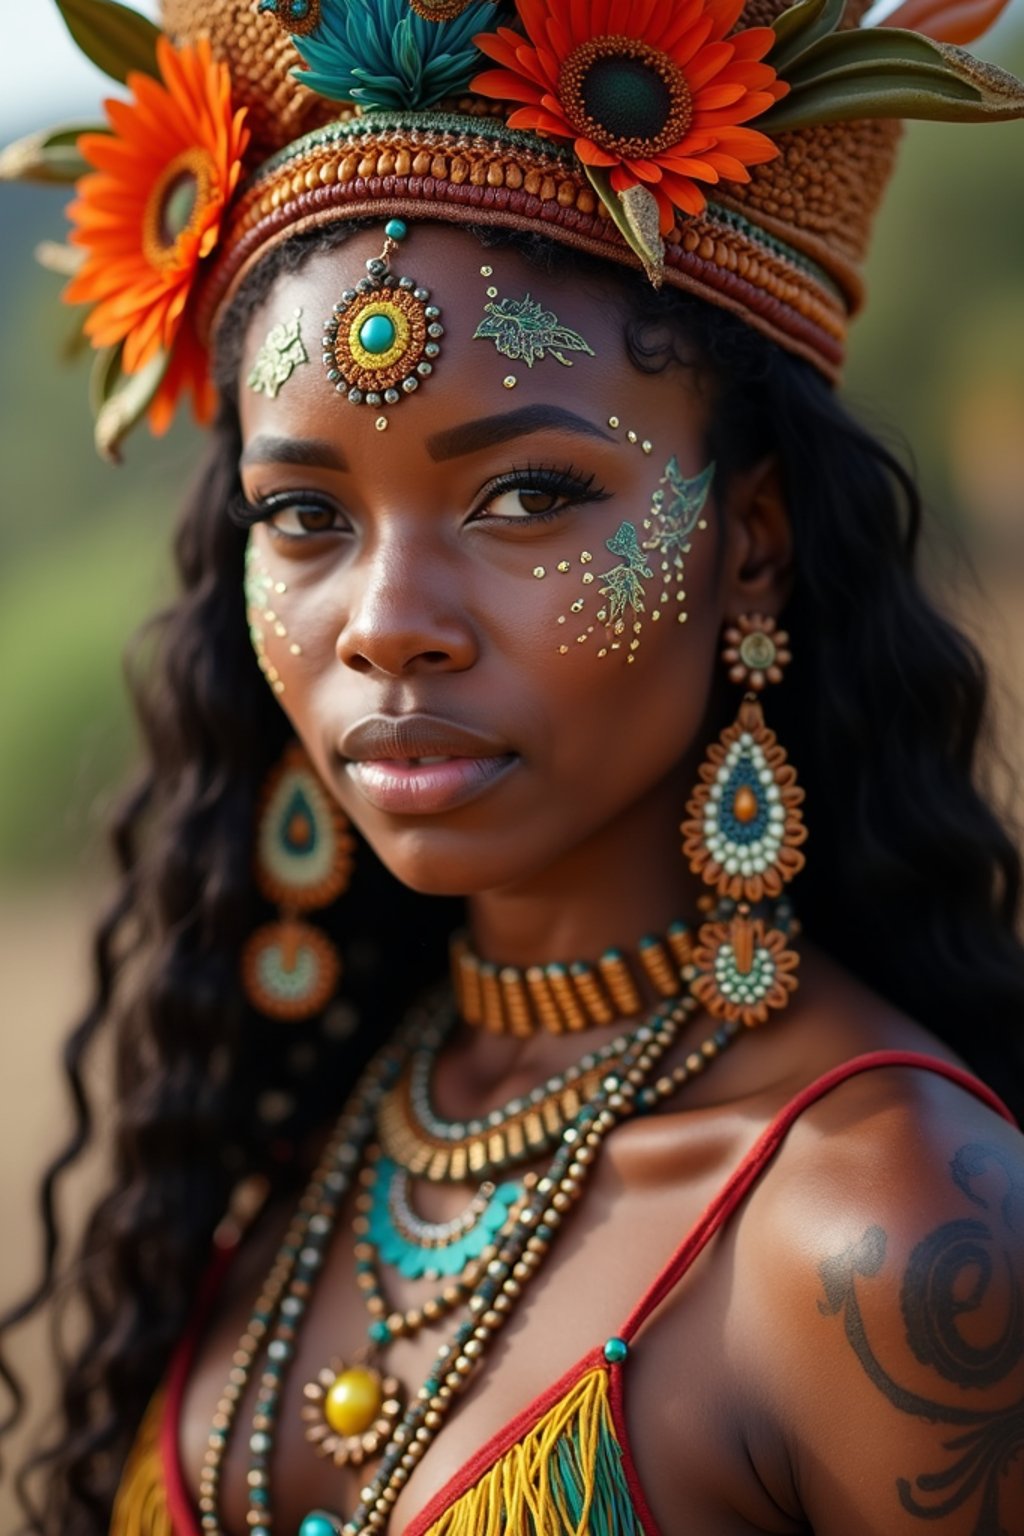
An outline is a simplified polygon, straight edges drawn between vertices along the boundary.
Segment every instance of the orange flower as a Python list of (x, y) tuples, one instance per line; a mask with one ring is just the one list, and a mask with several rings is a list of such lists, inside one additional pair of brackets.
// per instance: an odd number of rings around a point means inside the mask
[(154, 432), (166, 431), (182, 391), (190, 389), (197, 418), (208, 421), (215, 403), (204, 350), (192, 326), (189, 303), (201, 265), (218, 243), (224, 209), (238, 182), (249, 134), (243, 123), (245, 108), (232, 112), (228, 69), (213, 59), (208, 40), (177, 50), (163, 37), (156, 44), (162, 82), (138, 72), (127, 77), (134, 101), (107, 100), (105, 106), (112, 133), (83, 135), (78, 142), (82, 155), (96, 170), (78, 181), (77, 199), (67, 211), (74, 227), (69, 240), (87, 251), (86, 260), (63, 295), (67, 301), (94, 305), (83, 327), (97, 349), (123, 343), (122, 368), (128, 375), (140, 372), (163, 351), (170, 359), (148, 413)]
[(748, 166), (772, 160), (780, 151), (766, 135), (742, 125), (766, 111), (789, 90), (770, 65), (760, 62), (776, 40), (771, 27), (749, 28), (726, 37), (742, 12), (745, 0), (683, 0), (679, 5), (646, 0), (516, 0), (526, 37), (506, 26), (473, 39), (480, 49), (500, 66), (475, 77), (470, 88), (483, 95), (526, 104), (511, 113), (508, 126), (573, 139), (576, 154), (586, 165), (608, 169), (615, 192), (644, 184), (658, 201), (662, 234), (668, 233), (676, 222), (676, 210), (695, 215), (702, 213), (707, 201), (697, 182), (750, 181)]

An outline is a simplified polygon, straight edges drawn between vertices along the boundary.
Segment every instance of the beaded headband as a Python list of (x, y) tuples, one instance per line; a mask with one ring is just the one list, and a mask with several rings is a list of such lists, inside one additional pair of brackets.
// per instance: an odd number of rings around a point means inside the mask
[(995, 120), (1024, 117), (1024, 84), (963, 51), (1000, 13), (1007, 0), (904, 0), (881, 28), (862, 26), (862, 0), (680, 0), (327, 0), (163, 0), (161, 29), (116, 0), (55, 0), (74, 38), (93, 61), (128, 88), (129, 99), (106, 102), (107, 124), (33, 135), (0, 155), (0, 177), (77, 183), (68, 245), (56, 264), (72, 278), (64, 298), (88, 306), (82, 328), (96, 350), (97, 445), (109, 457), (141, 415), (162, 433), (186, 391), (201, 421), (213, 415), (208, 349), (221, 315), (247, 273), (271, 247), (300, 231), (352, 217), (440, 220), (534, 230), (727, 308), (834, 380), (841, 369), (847, 324), (864, 299), (860, 274), (874, 216), (894, 161), (901, 119)]

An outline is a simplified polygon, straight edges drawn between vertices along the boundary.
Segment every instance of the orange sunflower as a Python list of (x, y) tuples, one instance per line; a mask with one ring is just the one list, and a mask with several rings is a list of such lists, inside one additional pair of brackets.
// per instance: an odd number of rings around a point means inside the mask
[(96, 170), (78, 181), (76, 201), (70, 206), (71, 242), (85, 249), (87, 257), (63, 296), (70, 302), (94, 305), (83, 327), (97, 349), (124, 343), (121, 363), (124, 373), (136, 374), (163, 353), (169, 360), (148, 411), (151, 429), (160, 434), (168, 428), (181, 393), (190, 389), (197, 418), (208, 421), (215, 403), (205, 353), (193, 326), (189, 303), (201, 264), (217, 246), (224, 209), (238, 182), (249, 133), (244, 125), (245, 109), (232, 110), (228, 69), (214, 60), (207, 39), (177, 50), (163, 37), (156, 46), (161, 80), (133, 71), (127, 82), (135, 100), (105, 102), (111, 134), (85, 134), (77, 141), (81, 154)]
[(749, 182), (748, 166), (773, 160), (779, 148), (764, 134), (743, 125), (767, 110), (789, 90), (770, 65), (760, 62), (776, 40), (771, 27), (749, 28), (726, 37), (741, 15), (745, 0), (683, 0), (679, 5), (648, 0), (516, 0), (525, 36), (507, 26), (473, 39), (481, 51), (500, 66), (477, 75), (470, 89), (496, 99), (524, 103), (508, 119), (509, 126), (574, 140), (575, 153), (585, 165), (607, 170), (615, 193), (643, 184), (657, 199), (663, 235), (676, 224), (676, 210), (696, 216), (707, 206), (699, 183)]

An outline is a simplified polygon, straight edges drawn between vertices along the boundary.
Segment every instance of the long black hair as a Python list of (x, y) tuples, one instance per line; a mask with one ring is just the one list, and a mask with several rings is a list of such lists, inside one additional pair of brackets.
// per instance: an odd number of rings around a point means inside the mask
[[(43, 1178), (40, 1202), (47, 1249), (39, 1286), (0, 1323), (0, 1335), (46, 1303), (85, 1311), (86, 1331), (61, 1362), (59, 1430), (20, 1476), (29, 1528), (53, 1536), (102, 1536), (121, 1467), (147, 1398), (162, 1377), (209, 1254), (212, 1233), (241, 1174), (259, 1169), (282, 1194), (302, 1176), (305, 1141), (335, 1113), (357, 1068), (426, 984), (442, 974), (459, 904), (412, 895), (362, 849), (351, 888), (328, 917), (345, 957), (344, 1000), (308, 1029), (271, 1026), (248, 1009), (237, 983), (239, 947), (266, 913), (250, 877), (251, 833), (259, 786), (287, 740), (287, 724), (257, 667), (247, 635), (242, 582), (245, 535), (225, 514), (238, 494), (239, 429), (234, 395), (244, 327), (278, 276), (347, 238), (353, 224), (303, 234), (276, 248), (249, 277), (220, 330), (218, 368), (224, 402), (176, 540), (180, 597), (148, 626), (134, 652), (133, 685), (147, 762), (112, 831), (121, 888), (95, 940), (95, 999), (64, 1047), (75, 1132)], [(807, 936), (948, 1043), (1024, 1115), (1024, 957), (1014, 931), (1022, 871), (1012, 842), (973, 782), (986, 709), (985, 667), (968, 641), (929, 603), (914, 571), (922, 514), (916, 486), (895, 456), (858, 425), (811, 366), (788, 355), (732, 315), (674, 291), (657, 294), (625, 272), (620, 283), (626, 343), (638, 369), (692, 368), (713, 394), (708, 453), (726, 477), (774, 452), (782, 469), (794, 530), (796, 581), (783, 619), (795, 658), (770, 716), (806, 787), (811, 856), (795, 892)], [(58, 1182), (95, 1136), (84, 1066), (94, 1045), (109, 1035), (115, 1052), (114, 1166), (110, 1185), (91, 1214), (78, 1258), (63, 1274), (54, 1201)], [(512, 245), (532, 263), (585, 275), (589, 262), (535, 237), (477, 229), (482, 243)], [(0, 1360), (12, 1403), (8, 1427), (21, 1415), (22, 1387)], [(401, 934), (403, 967), (387, 961), (386, 935)], [(46, 1491), (35, 1503), (33, 1471)]]

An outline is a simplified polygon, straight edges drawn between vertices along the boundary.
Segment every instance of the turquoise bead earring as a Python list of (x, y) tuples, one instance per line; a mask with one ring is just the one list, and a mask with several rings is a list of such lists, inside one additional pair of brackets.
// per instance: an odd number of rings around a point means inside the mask
[(354, 842), (343, 814), (327, 794), (298, 743), (293, 743), (273, 770), (264, 789), (257, 825), (254, 872), (259, 891), (280, 908), (278, 918), (254, 931), (242, 953), (242, 981), (247, 998), (259, 1012), (288, 1022), (311, 1018), (323, 1010), (336, 992), (341, 972), (340, 956), (330, 939), (301, 916), (335, 901), (347, 887), (351, 872)]

